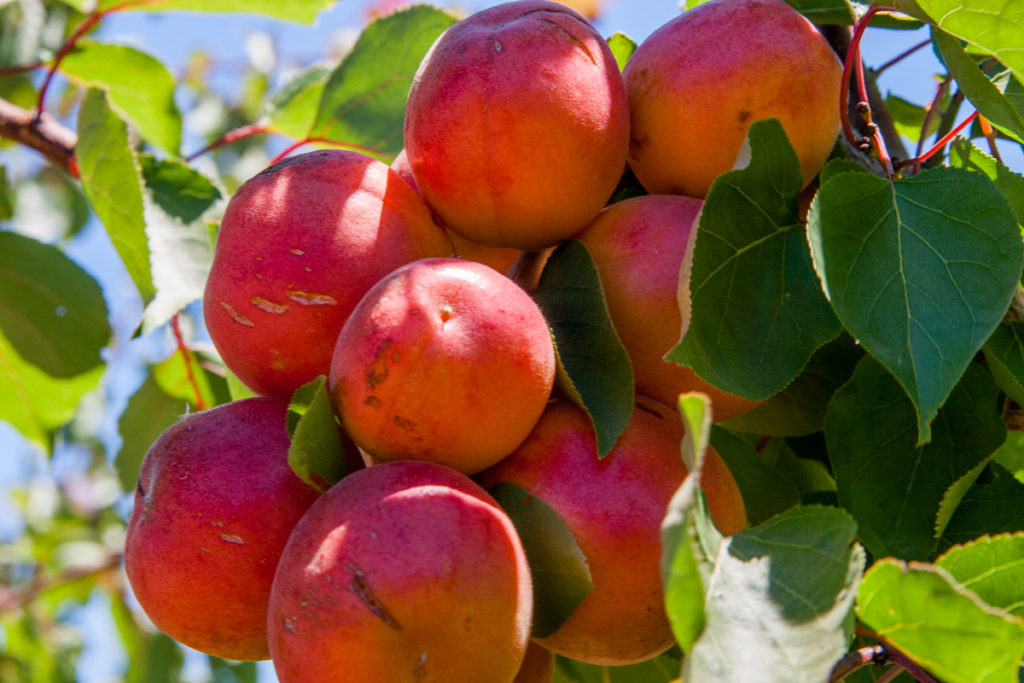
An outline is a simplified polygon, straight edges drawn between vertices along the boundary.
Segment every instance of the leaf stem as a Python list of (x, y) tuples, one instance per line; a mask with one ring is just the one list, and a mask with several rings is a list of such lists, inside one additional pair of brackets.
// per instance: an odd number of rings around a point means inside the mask
[(917, 44), (909, 48), (895, 57), (886, 62), (876, 69), (874, 70), (875, 76), (879, 75), (887, 69), (901, 61), (931, 43), (931, 38), (924, 40)]
[(191, 353), (186, 344), (180, 327), (179, 314), (176, 313), (171, 319), (171, 326), (176, 342), (177, 348), (177, 352), (181, 354), (183, 361), (187, 380), (194, 393), (196, 410), (202, 411), (210, 407), (206, 402), (198, 385), (198, 382), (193, 371), (191, 360)]
[(0, 78), (2, 78), (16, 75), (34, 70), (45, 65), (47, 63), (40, 61), (31, 64), (17, 65), (0, 68)]
[(253, 123), (242, 126), (229, 131), (213, 142), (207, 145), (201, 149), (185, 157), (185, 160), (190, 162), (204, 154), (232, 143), (255, 135), (269, 132), (269, 124), (265, 121), (258, 121)]
[(902, 166), (912, 165), (916, 167), (931, 157), (942, 149), (959, 133), (966, 127), (972, 123), (980, 115), (975, 111), (936, 142), (929, 150), (918, 156), (903, 163)]
[(984, 117), (979, 116), (978, 121), (982, 132), (988, 142), (989, 148), (993, 157), (1002, 164), (1002, 160), (997, 145), (997, 141), (995, 132), (989, 121)]

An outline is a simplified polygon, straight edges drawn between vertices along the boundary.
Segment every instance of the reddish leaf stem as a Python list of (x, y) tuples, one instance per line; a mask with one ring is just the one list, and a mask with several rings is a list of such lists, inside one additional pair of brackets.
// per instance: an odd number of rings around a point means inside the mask
[(45, 66), (46, 62), (39, 61), (31, 64), (17, 65), (0, 68), (0, 78), (16, 75), (34, 70), (40, 67)]
[(995, 131), (988, 120), (986, 118), (979, 116), (978, 119), (981, 130), (988, 142), (989, 148), (993, 157), (1002, 164), (1002, 160), (997, 145), (997, 141)]
[(287, 147), (272, 160), (269, 165), (275, 164), (282, 160), (297, 149), (307, 144), (315, 143), (347, 148), (365, 153), (383, 156), (381, 152), (375, 148), (341, 141), (334, 140), (324, 137), (308, 137), (297, 141)]
[(180, 328), (179, 315), (175, 314), (171, 319), (171, 326), (177, 345), (177, 352), (181, 354), (184, 364), (187, 380), (193, 391), (195, 398), (195, 404), (196, 410), (204, 410), (209, 408), (203, 396), (192, 368), (191, 359), (191, 352), (187, 347)]
[(922, 41), (906, 50), (874, 70), (876, 76), (880, 74), (889, 68), (931, 43), (931, 38)]
[[(947, 75), (939, 85), (934, 96), (925, 113), (915, 153), (915, 158), (922, 154), (924, 142), (928, 135), (928, 129), (935, 114), (938, 111), (940, 102), (952, 81), (952, 77)], [(915, 165), (915, 172), (918, 170)]]
[(257, 122), (236, 128), (226, 133), (215, 141), (186, 157), (186, 161), (191, 161), (204, 154), (232, 143), (255, 135), (269, 132), (269, 126), (267, 122), (263, 121), (257, 121)]
[(927, 151), (910, 160), (903, 162), (900, 166), (906, 166), (913, 165), (915, 168), (942, 149), (958, 134), (966, 127), (972, 123), (980, 115), (975, 111), (959, 124), (947, 133), (941, 138)]

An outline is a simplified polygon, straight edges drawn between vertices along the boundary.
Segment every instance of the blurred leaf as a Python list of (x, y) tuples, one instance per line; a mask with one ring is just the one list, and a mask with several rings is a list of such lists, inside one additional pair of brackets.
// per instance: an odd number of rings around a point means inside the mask
[(825, 422), (825, 434), (840, 503), (858, 520), (861, 541), (876, 558), (890, 555), (906, 559), (927, 559), (936, 548), (935, 525), (945, 493), (959, 479), (986, 460), (1005, 439), (1005, 427), (996, 409), (998, 391), (983, 369), (972, 363), (939, 412), (934, 425), (934, 437), (929, 444), (917, 445), (913, 403), (900, 392), (896, 380), (878, 363), (865, 355), (847, 384), (837, 391), (830, 404)]
[(105, 366), (99, 366), (78, 376), (69, 378), (53, 378), (22, 358), (6, 338), (0, 332), (0, 419), (7, 422), (31, 443), (48, 452), (50, 448), (50, 433), (58, 427), (67, 423), (74, 417), (83, 396), (97, 387), (104, 374)]
[(936, 560), (936, 565), (948, 571), (957, 583), (971, 590), (989, 605), (1005, 610), (1020, 617), (1024, 617), (1024, 532), (990, 537), (986, 536), (969, 543), (951, 548)]
[(6, 167), (0, 165), (0, 221), (5, 221), (9, 219), (13, 216), (13, 206), (11, 200), (11, 190), (7, 175)]
[(1005, 314), (1021, 273), (1024, 250), (1015, 215), (1000, 191), (983, 175), (953, 168), (935, 168), (894, 183), (866, 173), (844, 173), (833, 177), (820, 188), (809, 213), (808, 234), (816, 267), (835, 311), (851, 335), (895, 376), (913, 402), (917, 415), (917, 444), (932, 440), (930, 424), (973, 358)]
[(145, 184), (144, 209), (148, 253), (156, 295), (146, 308), (143, 318), (143, 330), (149, 331), (163, 324), (188, 304), (202, 297), (213, 256), (208, 230), (202, 218), (221, 197), (221, 193), (207, 177), (177, 161), (155, 159), (143, 154), (139, 159)]
[(719, 423), (727, 429), (755, 434), (777, 436), (798, 436), (820, 431), (823, 427), (828, 401), (837, 388), (847, 381), (863, 351), (847, 334), (842, 334), (816, 351), (800, 374), (782, 391), (746, 413)]
[(1020, 405), (1024, 405), (1024, 321), (1001, 322), (983, 347), (986, 360), (993, 378), (1001, 390)]
[(379, 154), (393, 157), (402, 149), (406, 99), (417, 68), (436, 38), (456, 20), (444, 11), (423, 4), (398, 10), (375, 20), (367, 26), (352, 49), (332, 73), (325, 87), (313, 129), (313, 135), (369, 148)]
[(748, 133), (751, 161), (746, 168), (725, 173), (714, 182), (703, 205), (693, 257), (690, 285), (692, 305), (689, 326), (678, 345), (665, 358), (692, 367), (698, 376), (718, 388), (752, 399), (764, 399), (782, 389), (798, 375), (816, 350), (841, 332), (841, 327), (831, 311), (813, 270), (797, 202), (803, 183), (798, 161), (777, 119), (752, 123)]
[(712, 428), (710, 440), (711, 446), (717, 451), (732, 473), (741, 492), (749, 523), (753, 525), (757, 525), (800, 502), (800, 495), (795, 484), (761, 461), (752, 446), (739, 437), (718, 426)]
[(36, 175), (15, 185), (13, 226), (15, 231), (47, 243), (51, 243), (77, 235), (93, 215), (79, 183), (63, 169), (53, 165), (46, 165)]
[(190, 350), (186, 356), (178, 350), (170, 357), (152, 367), (153, 376), (160, 388), (170, 396), (187, 402), (193, 411), (213, 407), (230, 400), (226, 380), (204, 369), (196, 352)]
[(553, 683), (669, 683), (679, 678), (680, 661), (666, 655), (662, 655), (636, 664), (621, 666), (602, 666), (576, 661), (557, 655)]
[(71, 80), (81, 87), (98, 87), (106, 90), (111, 103), (135, 128), (143, 139), (171, 154), (178, 154), (181, 142), (182, 119), (174, 100), (175, 80), (159, 60), (132, 47), (79, 40), (75, 48), (61, 63), (59, 69)]
[(635, 396), (631, 363), (611, 321), (597, 269), (586, 247), (578, 240), (566, 240), (549, 256), (533, 296), (552, 329), (558, 361), (558, 382), (564, 393), (586, 412), (595, 428), (599, 459), (609, 453), (628, 424), (633, 411)]
[(637, 47), (637, 43), (629, 36), (620, 30), (607, 39), (608, 44), (620, 70), (624, 69), (626, 63)]
[(111, 109), (104, 91), (91, 88), (86, 92), (79, 109), (76, 155), (81, 174), (83, 189), (95, 213), (103, 223), (112, 242), (134, 282), (144, 302), (150, 301), (156, 293), (150, 262), (145, 220), (141, 173), (138, 161), (130, 144), (126, 125)]
[(487, 490), (511, 519), (522, 542), (530, 567), (533, 580), (534, 604), (532, 636), (542, 638), (549, 636), (560, 628), (583, 600), (593, 587), (589, 566), (572, 533), (560, 516), (543, 501), (517, 485), (503, 481)]
[(107, 307), (100, 287), (96, 281), (58, 248), (9, 232), (0, 232), (0, 329), (22, 357), (54, 378), (70, 378), (85, 372), (101, 364), (100, 350), (110, 341), (111, 331), (107, 318)]
[(963, 498), (945, 529), (941, 538), (940, 549), (945, 549), (954, 544), (966, 543), (984, 535), (1018, 531), (1024, 528), (1024, 484), (1016, 479), (1005, 468), (991, 463), (987, 470)]
[(845, 651), (853, 629), (851, 609), (865, 562), (864, 550), (855, 544), (856, 523), (840, 508), (794, 507), (759, 526), (745, 529), (723, 540), (708, 589), (707, 622), (704, 632), (684, 662), (683, 679), (689, 683), (708, 681), (823, 681)]
[(212, 683), (256, 683), (258, 676), (256, 662), (234, 661), (225, 660), (218, 657), (210, 656), (209, 662), (213, 678)]
[(960, 0), (917, 0), (917, 5), (935, 20), (937, 26), (944, 31), (956, 36), (995, 56), (1005, 65), (1012, 69), (1018, 80), (1024, 82), (1024, 52), (1020, 48), (1020, 30), (1024, 23), (1024, 4), (1002, 0), (970, 0), (969, 4)]
[[(150, 11), (160, 12), (167, 11), (187, 11), (259, 14), (283, 20), (312, 24), (318, 13), (333, 4), (335, 0), (165, 0), (158, 3), (142, 3), (126, 5), (123, 10)], [(91, 0), (62, 0), (83, 11), (91, 5)], [(122, 4), (123, 0), (100, 0), (97, 4), (101, 8), (108, 8)]]
[(1006, 166), (994, 158), (981, 151), (966, 138), (957, 136), (950, 145), (949, 154), (949, 164), (953, 167), (966, 169), (983, 173), (991, 179), (1009, 202), (1017, 217), (1018, 223), (1024, 224), (1024, 176), (1009, 170)]
[(344, 446), (339, 425), (327, 390), (325, 377), (321, 376), (295, 390), (288, 409), (287, 424), (288, 433), (291, 440), (288, 452), (288, 461), (291, 468), (303, 481), (320, 491), (324, 491), (344, 477), (347, 472)]
[(152, 374), (149, 374), (141, 386), (131, 397), (118, 422), (118, 431), (122, 438), (122, 443), (113, 463), (122, 488), (126, 492), (131, 492), (135, 489), (142, 461), (149, 448), (160, 435), (187, 413), (188, 405), (184, 400), (169, 395), (162, 390)]
[(949, 683), (982, 683), (990, 681), (1016, 681), (1019, 661), (1024, 657), (1024, 621), (986, 605), (973, 594), (956, 585), (946, 572), (929, 565), (914, 563), (907, 565), (892, 559), (885, 559), (875, 563), (866, 574), (858, 589), (857, 614), (865, 624), (934, 675)]
[(267, 103), (264, 114), (272, 128), (296, 139), (301, 139), (309, 135), (315, 121), (325, 85), (331, 72), (330, 66), (315, 64), (293, 76)]
[(233, 373), (225, 367), (226, 379), (231, 400), (238, 400), (246, 398), (259, 396), (250, 389)]
[(985, 118), (1019, 141), (1024, 143), (1024, 117), (985, 74), (979, 67), (975, 59), (968, 55), (958, 39), (934, 27), (931, 33), (932, 41), (941, 54), (944, 63), (963, 93)]

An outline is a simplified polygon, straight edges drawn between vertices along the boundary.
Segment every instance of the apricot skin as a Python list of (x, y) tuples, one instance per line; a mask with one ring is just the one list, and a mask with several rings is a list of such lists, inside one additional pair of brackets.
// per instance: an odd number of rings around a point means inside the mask
[(805, 185), (811, 181), (827, 159), (840, 129), (838, 96), (842, 66), (815, 26), (782, 0), (712, 0), (688, 10), (652, 33), (635, 51), (623, 72), (630, 104), (631, 128), (629, 163), (642, 185), (651, 193), (704, 197), (718, 175), (733, 168), (750, 124), (762, 118), (779, 118), (799, 159)]
[(294, 390), (327, 371), (338, 332), (363, 293), (394, 268), (425, 256), (451, 256), (453, 247), (445, 232), (436, 224), (422, 199), (383, 163), (352, 151), (323, 150), (284, 159), (246, 182), (231, 199), (220, 227), (213, 263), (204, 294), (204, 316), (211, 337), (229, 369), (258, 394), (290, 397)]
[(692, 369), (663, 359), (676, 344), (689, 324), (689, 260), (697, 227), (694, 223), (702, 206), (702, 200), (674, 195), (646, 195), (617, 202), (603, 210), (596, 220), (576, 237), (587, 246), (599, 273), (612, 320), (632, 362), (637, 392), (673, 407), (680, 393), (698, 391), (707, 394), (712, 402), (712, 419), (717, 422), (750, 410), (759, 403), (718, 389), (699, 378)]
[(540, 310), (530, 297), (509, 279), (484, 265), (457, 259), (425, 259), (397, 269), (372, 288), (356, 308), (339, 335), (328, 378), (330, 396), (346, 430), (358, 446), (379, 460), (411, 459), (438, 462), (468, 474), (477, 473), (511, 452), (524, 440), (543, 411), (554, 383), (555, 357), (549, 328)]
[(624, 170), (628, 140), (628, 107), (621, 75), (608, 45), (584, 18), (564, 5), (541, 0), (502, 4), (479, 12), (453, 25), (436, 41), (415, 76), (408, 99), (405, 126), (406, 151), (420, 191), (450, 230), (482, 245), (535, 249), (552, 246), (578, 231), (595, 216), (613, 192)]
[[(630, 422), (614, 449), (603, 459), (598, 458), (593, 428), (584, 412), (563, 398), (551, 403), (526, 442), (511, 455), (476, 477), (487, 488), (504, 481), (516, 484), (546, 503), (563, 518), (586, 558), (595, 586), (557, 632), (535, 641), (556, 653), (589, 663), (612, 666), (632, 663), (656, 656), (672, 645), (674, 638), (665, 613), (660, 566), (660, 526), (670, 500), (688, 473), (679, 453), (684, 430), (679, 416), (664, 406), (640, 396)], [(709, 451), (704, 484), (712, 514), (724, 533), (732, 533), (746, 525), (745, 513), (736, 483), (716, 453)]]
[(136, 597), (155, 626), (177, 640), (205, 653), (236, 660), (256, 660), (269, 658), (266, 627), (267, 605), (276, 564), (293, 527), (319, 494), (290, 470), (287, 459), (288, 441), (285, 424), (288, 402), (275, 398), (250, 398), (187, 416), (164, 432), (151, 447), (143, 460), (125, 547), (125, 569)]
[(442, 466), (412, 460), (378, 464), (349, 476), (325, 493), (301, 520), (289, 540), (274, 579), (268, 628), (275, 669), (282, 683), (343, 680), (353, 683), (384, 683), (414, 681), (509, 683), (514, 679), (526, 650), (532, 613), (532, 590), (526, 557), (510, 520), (485, 491), (466, 477)]

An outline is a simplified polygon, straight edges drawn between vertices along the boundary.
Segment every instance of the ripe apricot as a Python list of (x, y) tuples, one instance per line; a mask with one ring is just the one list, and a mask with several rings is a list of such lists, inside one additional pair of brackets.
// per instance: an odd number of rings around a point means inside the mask
[(361, 296), (379, 279), (398, 266), (426, 256), (451, 256), (452, 246), (444, 231), (435, 224), (422, 198), (382, 162), (351, 151), (323, 150), (284, 159), (246, 182), (232, 197), (220, 226), (214, 259), (204, 295), (204, 317), (211, 337), (228, 368), (256, 393), (289, 397), (295, 389), (326, 372), (338, 333)]
[(385, 683), (421, 680), (445, 682), (510, 683), (516, 675), (526, 650), (532, 613), (532, 589), (525, 554), (511, 521), (484, 490), (462, 474), (433, 463), (403, 461), (378, 464), (350, 475), (326, 492), (298, 523), (284, 551), (273, 582), (268, 629), (274, 666), (282, 683), (342, 680), (354, 683)]
[(405, 125), (405, 148), (421, 193), (450, 229), (475, 243), (535, 250), (554, 245), (583, 228), (608, 200), (624, 171), (628, 136), (628, 109), (621, 73), (607, 44), (583, 17), (563, 5), (543, 0), (504, 3), (474, 14), (452, 26), (435, 42), (416, 73), (408, 98)]
[(711, 0), (684, 12), (652, 33), (631, 56), (623, 72), (630, 105), (631, 127), (629, 165), (648, 192), (704, 197), (715, 178), (733, 168), (751, 122), (772, 117), (779, 119), (798, 157), (805, 184), (810, 183), (825, 162), (837, 138), (840, 126), (838, 96), (842, 66), (831, 48), (813, 24), (782, 0)]
[[(661, 549), (660, 526), (670, 500), (688, 472), (679, 453), (684, 430), (680, 416), (664, 406), (639, 396), (630, 422), (611, 453), (599, 460), (592, 426), (585, 412), (563, 398), (551, 403), (527, 440), (512, 454), (476, 477), (487, 488), (502, 482), (515, 483), (550, 506), (564, 520), (586, 558), (594, 586), (566, 622), (553, 634), (535, 641), (558, 654), (598, 665), (623, 665), (651, 658), (669, 647), (675, 641), (665, 613), (660, 566)], [(714, 518), (724, 533), (733, 533), (747, 524), (739, 490), (722, 460), (711, 450), (704, 471), (716, 471), (702, 483)]]
[(161, 630), (186, 645), (206, 653), (235, 660), (256, 660), (269, 658), (266, 625), (268, 599), (276, 564), (292, 529), (319, 493), (292, 473), (287, 460), (289, 441), (286, 429), (287, 400), (266, 397), (245, 399), (190, 415), (166, 430), (151, 446), (142, 463), (125, 545), (125, 569), (136, 598), (150, 619)]
[(379, 460), (416, 459), (442, 463), (467, 474), (481, 471), (512, 451), (524, 440), (543, 411), (554, 383), (555, 359), (550, 331), (540, 309), (518, 285), (485, 265), (457, 259), (426, 259), (399, 268), (374, 286), (359, 303), (339, 335), (328, 378), (330, 396), (346, 430), (358, 446)]
[(698, 377), (692, 369), (664, 360), (664, 356), (676, 345), (689, 323), (689, 260), (696, 232), (695, 222), (703, 200), (673, 195), (647, 195), (624, 200), (607, 207), (577, 238), (586, 245), (597, 267), (612, 320), (632, 362), (637, 392), (649, 396), (666, 405), (674, 406), (680, 393), (698, 391), (707, 394), (712, 402), (712, 417), (716, 422), (751, 410), (757, 403), (714, 387)]

